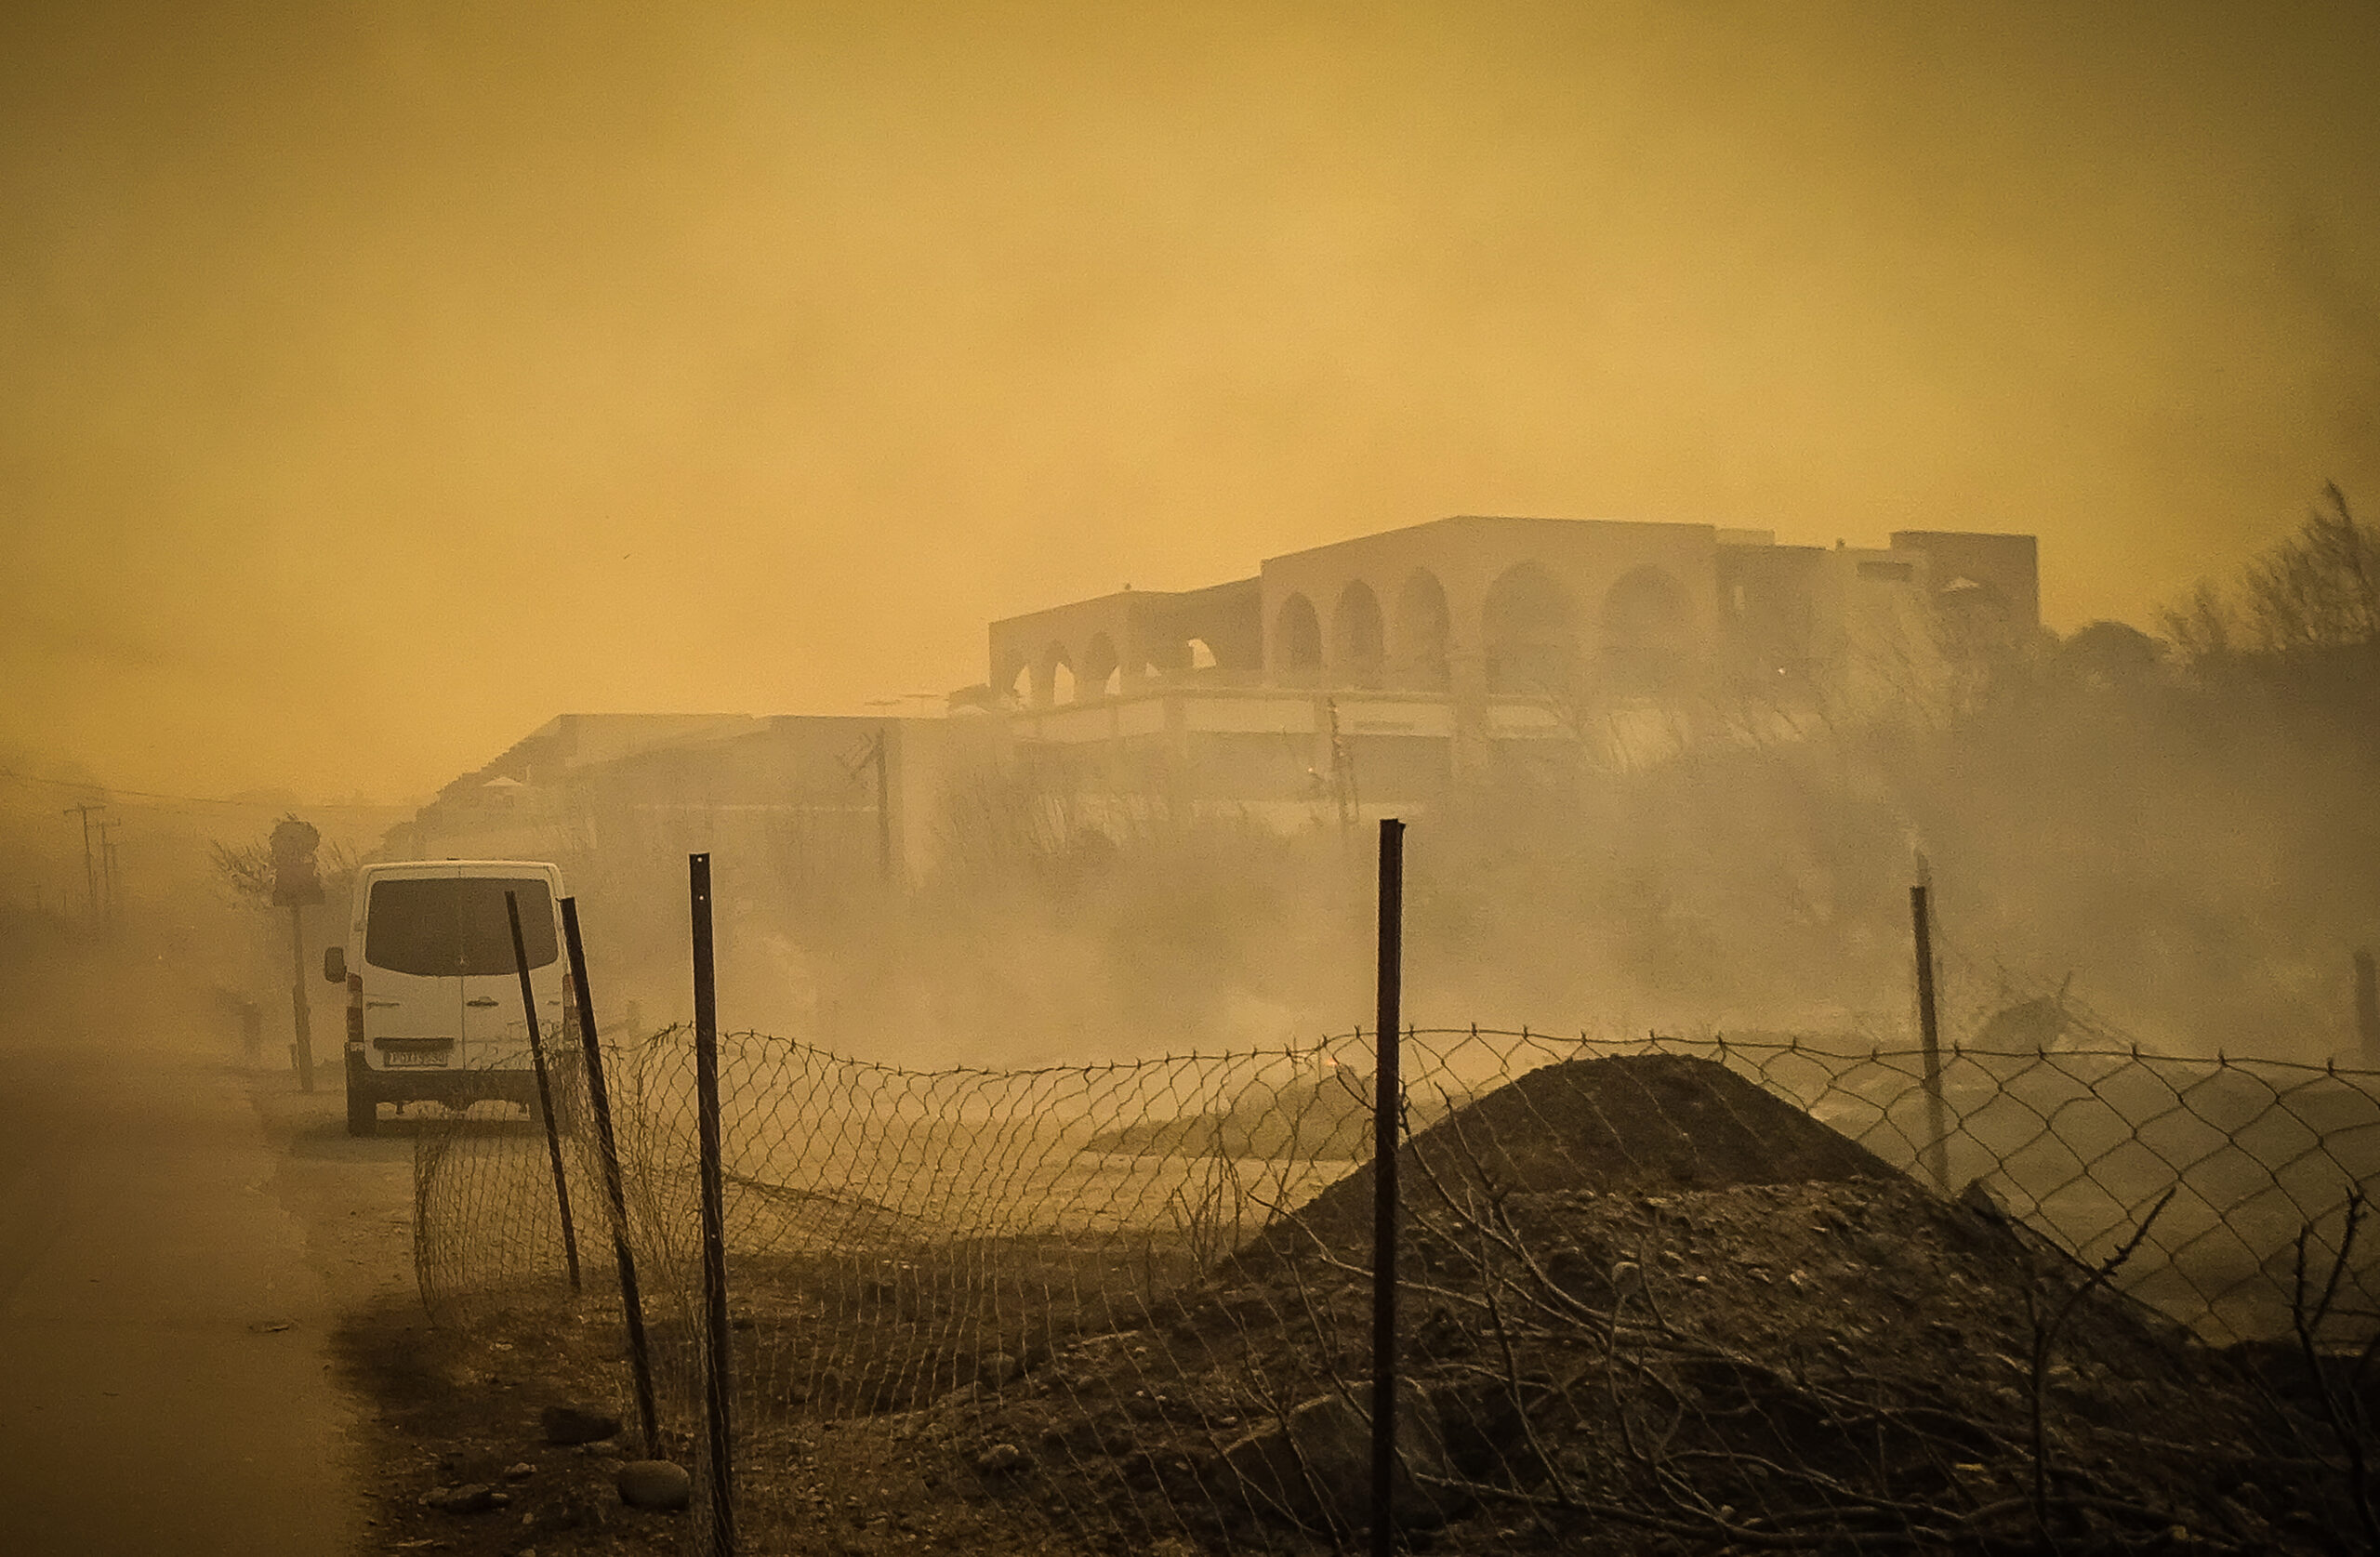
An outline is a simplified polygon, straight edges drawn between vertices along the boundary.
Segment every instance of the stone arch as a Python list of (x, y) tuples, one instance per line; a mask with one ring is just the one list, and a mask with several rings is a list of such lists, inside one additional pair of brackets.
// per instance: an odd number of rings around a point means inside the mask
[(1168, 632), (1143, 634), (1139, 640), (1139, 652), (1142, 661), (1139, 679), (1144, 681), (1157, 681), (1188, 669), (1190, 663), (1190, 652), (1187, 640)]
[(1648, 563), (1630, 571), (1614, 583), (1604, 597), (1601, 614), (1600, 651), (1605, 680), (1613, 691), (1638, 693), (1656, 692), (1673, 684), (1684, 669), (1691, 645), (1691, 609), (1685, 591), (1666, 570)]
[(1322, 663), (1322, 637), (1319, 618), (1311, 601), (1302, 593), (1292, 593), (1283, 601), (1276, 620), (1275, 640), (1281, 670), (1291, 673), (1309, 673), (1319, 669)]
[(1333, 614), (1331, 642), (1332, 665), (1345, 681), (1356, 685), (1377, 685), (1385, 656), (1385, 625), (1376, 594), (1367, 584), (1359, 580), (1349, 582), (1341, 593)]
[(1488, 689), (1492, 693), (1567, 695), (1573, 683), (1577, 653), (1573, 614), (1567, 594), (1540, 564), (1525, 561), (1503, 571), (1487, 591), (1482, 613), (1482, 637)]
[(1392, 647), (1398, 667), (1419, 686), (1440, 690), (1448, 684), (1448, 649), (1451, 617), (1445, 590), (1435, 574), (1426, 568), (1416, 569), (1406, 580), (1398, 593)]
[(1007, 693), (1013, 705), (1018, 707), (1031, 706), (1035, 700), (1035, 685), (1032, 666), (1020, 664), (1008, 684)]
[(1036, 706), (1044, 707), (1073, 701), (1076, 682), (1068, 652), (1063, 642), (1052, 642), (1044, 651), (1036, 682)]
[(1084, 659), (1077, 684), (1079, 695), (1086, 699), (1096, 696), (1115, 695), (1120, 692), (1120, 660), (1112, 640), (1104, 631), (1094, 634), (1085, 647)]

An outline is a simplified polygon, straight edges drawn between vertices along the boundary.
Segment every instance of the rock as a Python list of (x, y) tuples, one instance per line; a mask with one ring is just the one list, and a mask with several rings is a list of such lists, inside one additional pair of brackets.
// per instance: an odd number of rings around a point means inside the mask
[(1005, 1352), (995, 1352), (982, 1358), (981, 1374), (983, 1381), (993, 1388), (999, 1388), (1014, 1379), (1020, 1370), (1020, 1366), (1016, 1358)]
[(687, 1508), (692, 1497), (692, 1478), (685, 1469), (668, 1460), (635, 1460), (624, 1464), (615, 1475), (615, 1484), (623, 1502), (634, 1508), (651, 1511), (670, 1511)]
[(522, 1461), (512, 1464), (505, 1470), (504, 1475), (507, 1480), (516, 1482), (525, 1480), (535, 1475), (536, 1467), (528, 1462)]
[(974, 1463), (978, 1473), (989, 1475), (1013, 1474), (1026, 1468), (1031, 1462), (1030, 1457), (1013, 1443), (999, 1443), (991, 1445), (979, 1454)]
[[(1369, 1416), (1345, 1396), (1334, 1393), (1310, 1400), (1290, 1410), (1286, 1420), (1268, 1423), (1223, 1448), (1223, 1462), (1254, 1512), (1300, 1524), (1354, 1529), (1367, 1523), (1370, 1458)], [(1448, 1459), (1435, 1407), (1426, 1395), (1411, 1392), (1399, 1397), (1397, 1445), (1401, 1467), (1392, 1493), (1398, 1524), (1419, 1529), (1441, 1524), (1459, 1511), (1449, 1495), (1415, 1480), (1413, 1472), (1443, 1477), (1449, 1474)]]
[(2001, 1193), (1990, 1181), (1988, 1176), (1979, 1176), (1971, 1180), (1956, 1197), (1955, 1204), (1972, 1215), (1995, 1227), (2005, 1228), (2017, 1221)]
[(487, 1484), (474, 1483), (459, 1486), (436, 1488), (422, 1499), (423, 1505), (436, 1511), (456, 1514), (469, 1514), (486, 1511), (509, 1503), (509, 1498)]
[(601, 1442), (614, 1437), (621, 1430), (618, 1416), (579, 1405), (559, 1405), (546, 1407), (541, 1416), (542, 1428), (549, 1445), (574, 1445)]

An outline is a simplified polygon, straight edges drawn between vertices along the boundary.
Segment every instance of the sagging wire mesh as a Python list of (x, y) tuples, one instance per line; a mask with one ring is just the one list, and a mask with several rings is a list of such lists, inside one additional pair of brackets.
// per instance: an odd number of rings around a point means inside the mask
[[(1940, 1062), (1939, 1148), (1922, 1055), (1844, 1036), (1612, 1040), (1471, 1029), (1412, 1033), (1405, 1054), (1399, 1524), (1442, 1550), (2107, 1547), (2184, 1532), (2212, 1548), (2311, 1550), (2369, 1525), (2370, 1351), (2380, 1327), (2380, 1246), (2360, 1199), (2380, 1170), (2380, 1076), (2273, 1062), (1953, 1045)], [(1278, 1550), (1342, 1543), (1366, 1522), (1371, 1232), (1369, 1036), (1303, 1049), (1034, 1071), (904, 1072), (748, 1033), (721, 1039), (739, 1520), (747, 1550)], [(536, 1311), (561, 1283), (550, 1181), (536, 1135), (469, 1118), (419, 1138), (422, 1289), (441, 1321), (482, 1325)], [(698, 1440), (696, 1185), (690, 1037), (679, 1029), (613, 1048), (607, 1059), (673, 1443)], [(617, 1361), (594, 1342), (592, 1378), (626, 1395)], [(582, 1111), (557, 1105), (583, 1159)]]
[[(544, 1129), (536, 1112), (498, 1101), (480, 1101), (459, 1109), (418, 1102), (406, 1106), (413, 1118), (416, 1275), (425, 1304), (434, 1315), (461, 1320), (548, 1298), (566, 1279), (562, 1225)], [(565, 1151), (569, 1194), (584, 1260), (592, 1261), (602, 1250), (602, 1194), (590, 1145), (580, 1128), (583, 1062), (558, 1045), (548, 1044), (549, 1077)]]

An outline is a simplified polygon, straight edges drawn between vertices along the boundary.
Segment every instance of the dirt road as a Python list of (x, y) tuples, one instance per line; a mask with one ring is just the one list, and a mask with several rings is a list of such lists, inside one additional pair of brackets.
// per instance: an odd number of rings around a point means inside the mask
[(337, 1314), (409, 1283), (409, 1145), (403, 1138), (356, 1142), (343, 1135), (336, 1070), (313, 1097), (299, 1097), (285, 1072), (251, 1071), (201, 1036), (93, 1022), (0, 1032), (0, 1547), (33, 1557), (70, 1554), (350, 1553), (369, 1537), (357, 1461), (364, 1412), (335, 1374), (329, 1341)]

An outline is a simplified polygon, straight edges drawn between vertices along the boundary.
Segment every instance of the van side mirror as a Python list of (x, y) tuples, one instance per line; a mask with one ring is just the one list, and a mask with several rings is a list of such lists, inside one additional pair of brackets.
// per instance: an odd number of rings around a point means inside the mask
[(347, 970), (344, 945), (332, 945), (324, 948), (323, 965), (324, 977), (327, 983), (345, 983), (347, 977)]

